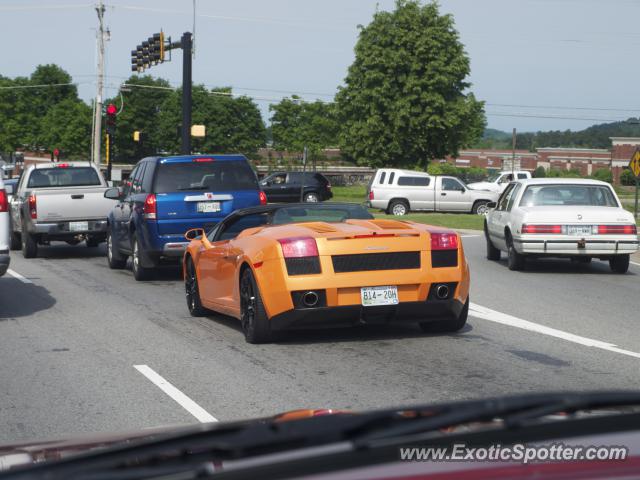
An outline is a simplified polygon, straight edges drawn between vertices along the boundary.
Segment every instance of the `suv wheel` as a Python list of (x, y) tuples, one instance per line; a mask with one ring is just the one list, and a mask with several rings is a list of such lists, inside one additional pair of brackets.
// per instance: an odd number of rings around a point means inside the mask
[(392, 200), (388, 208), (388, 212), (396, 216), (401, 216), (405, 215), (409, 212), (409, 208), (407, 203), (403, 200)]
[(138, 281), (142, 281), (150, 279), (153, 269), (142, 266), (142, 258), (145, 254), (144, 250), (140, 247), (139, 242), (136, 235), (134, 235), (133, 238), (132, 267), (134, 278)]
[(318, 194), (314, 192), (310, 192), (305, 194), (304, 199), (305, 202), (314, 203), (316, 203), (320, 201)]
[(123, 269), (126, 265), (126, 258), (121, 255), (117, 248), (113, 243), (112, 233), (110, 228), (107, 233), (106, 241), (107, 249), (107, 256), (108, 264), (111, 269)]

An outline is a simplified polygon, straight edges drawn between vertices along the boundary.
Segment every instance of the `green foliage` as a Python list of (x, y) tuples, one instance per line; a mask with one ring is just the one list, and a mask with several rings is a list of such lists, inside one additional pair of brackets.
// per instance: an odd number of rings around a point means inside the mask
[(270, 105), (269, 110), (273, 113), (271, 117), (271, 131), (273, 146), (276, 150), (283, 150), (291, 152), (301, 152), (306, 145), (311, 156), (318, 156), (322, 149), (337, 145), (339, 127), (335, 113), (335, 105), (318, 101), (310, 103), (300, 101), (300, 98), (294, 95), (291, 99), (285, 98), (277, 104)]
[(633, 174), (630, 169), (627, 169), (623, 170), (620, 177), (620, 181), (622, 185), (629, 186), (635, 185), (635, 178)]
[(432, 163), (427, 166), (427, 172), (432, 175), (444, 175), (457, 177), (466, 183), (478, 182), (486, 179), (488, 175), (487, 170), (479, 167), (457, 167), (449, 163)]
[[(202, 85), (194, 85), (192, 92), (193, 109), (192, 114), (192, 123), (206, 125), (206, 138), (194, 139), (193, 150), (210, 153), (241, 153), (255, 159), (258, 148), (265, 145), (266, 129), (257, 105), (247, 97), (231, 97), (231, 89), (220, 89), (208, 90)], [(152, 139), (157, 149), (170, 153), (179, 152), (180, 140), (177, 134), (177, 127), (181, 122), (181, 90), (176, 90), (162, 103), (158, 117), (158, 131)]]
[(92, 113), (92, 109), (81, 100), (65, 99), (50, 108), (42, 120), (41, 126), (43, 143), (50, 151), (56, 148), (60, 149), (64, 158), (75, 158), (85, 160), (90, 160)]
[(552, 168), (547, 172), (546, 176), (552, 178), (581, 178), (582, 176), (579, 170), (575, 169), (566, 170), (562, 169)]
[(430, 160), (456, 154), (460, 148), (470, 145), (482, 134), (485, 124), (483, 105), (470, 93), (465, 93), (470, 85), (465, 80), (470, 73), (469, 61), (450, 15), (440, 15), (437, 3), (429, 3), (423, 6), (416, 0), (398, 0), (394, 12), (376, 12), (372, 22), (361, 30), (355, 49), (355, 61), (349, 68), (344, 87), (340, 88), (336, 97), (339, 121), (341, 125), (340, 144), (343, 154), (361, 164), (374, 167), (387, 166), (418, 166), (425, 170)]
[(546, 176), (546, 170), (544, 167), (540, 166), (538, 166), (533, 173), (532, 177), (533, 176), (535, 178), (545, 178)]
[(602, 168), (595, 171), (592, 176), (594, 179), (611, 183), (613, 182), (613, 178), (611, 170), (607, 168)]

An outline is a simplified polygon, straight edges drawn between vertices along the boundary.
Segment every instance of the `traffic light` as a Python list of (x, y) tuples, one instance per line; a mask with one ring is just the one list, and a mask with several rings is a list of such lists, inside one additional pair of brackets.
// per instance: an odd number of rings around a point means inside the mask
[(140, 44), (136, 49), (131, 51), (131, 71), (141, 72), (153, 65), (162, 63), (167, 59), (165, 54), (171, 47), (171, 40), (169, 36), (168, 40), (169, 46), (164, 45), (166, 44), (164, 33), (161, 31), (160, 33), (156, 33)]
[(115, 135), (117, 107), (113, 104), (109, 104), (106, 108), (106, 113), (107, 117), (106, 128), (108, 135)]

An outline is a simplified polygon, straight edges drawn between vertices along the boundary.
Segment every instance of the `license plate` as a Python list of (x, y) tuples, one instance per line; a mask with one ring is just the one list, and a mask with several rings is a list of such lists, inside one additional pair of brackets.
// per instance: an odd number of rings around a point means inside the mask
[(398, 297), (397, 286), (380, 286), (376, 287), (365, 287), (361, 288), (361, 301), (363, 306), (393, 305), (398, 304), (399, 302)]
[(220, 202), (198, 202), (197, 205), (197, 211), (203, 213), (221, 212), (221, 207)]
[(72, 231), (86, 231), (89, 229), (88, 222), (84, 221), (86, 222), (70, 222), (69, 225), (69, 230)]
[(568, 235), (577, 236), (584, 236), (592, 234), (593, 229), (591, 225), (568, 225), (566, 230)]

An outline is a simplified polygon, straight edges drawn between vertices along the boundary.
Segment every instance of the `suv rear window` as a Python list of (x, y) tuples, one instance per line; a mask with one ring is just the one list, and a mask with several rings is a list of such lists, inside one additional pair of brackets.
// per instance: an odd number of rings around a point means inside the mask
[(28, 181), (27, 188), (65, 187), (102, 185), (96, 171), (90, 167), (52, 167), (54, 168), (37, 169), (33, 170)]
[(247, 162), (240, 160), (236, 161), (190, 162), (158, 164), (154, 190), (155, 193), (167, 193), (179, 191), (200, 190), (209, 190), (219, 192), (241, 190), (257, 190), (258, 186), (255, 174)]

